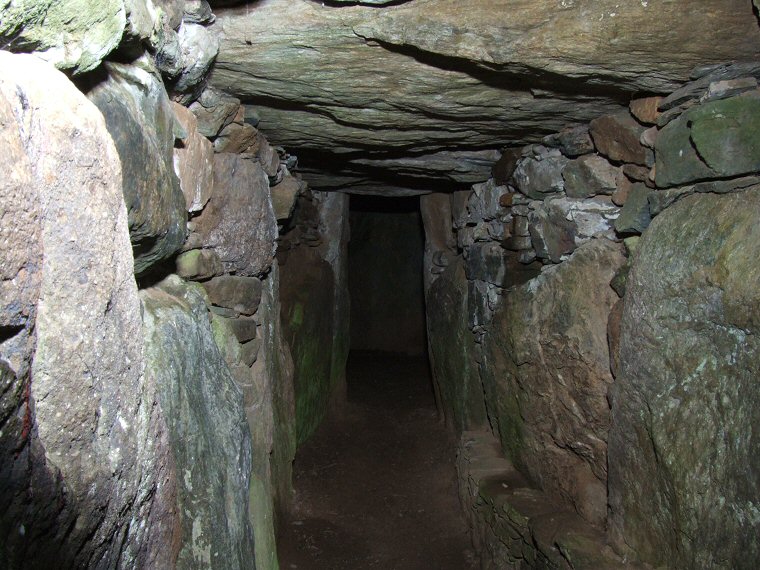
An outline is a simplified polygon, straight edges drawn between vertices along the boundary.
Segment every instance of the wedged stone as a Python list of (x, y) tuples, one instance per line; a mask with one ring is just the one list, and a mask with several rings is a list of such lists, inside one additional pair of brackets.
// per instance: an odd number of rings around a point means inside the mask
[(141, 43), (149, 43), (156, 26), (156, 14), (149, 10), (145, 0), (124, 0), (124, 4), (126, 19), (126, 24), (123, 37), (121, 43), (120, 50), (132, 50), (139, 51)]
[(240, 100), (230, 96), (209, 86), (201, 94), (198, 99), (189, 106), (190, 111), (195, 115), (198, 123), (198, 129), (199, 133), (207, 137), (216, 137), (222, 129), (234, 120), (240, 108)]
[(172, 84), (173, 99), (188, 104), (197, 99), (205, 85), (203, 80), (210, 69), (219, 51), (219, 37), (207, 27), (198, 24), (188, 23), (182, 23), (178, 33), (179, 44), (182, 56), (180, 72)]
[(215, 17), (207, 0), (184, 0), (184, 6), (183, 21), (187, 23), (204, 24), (210, 24), (214, 22)]
[[(710, 85), (714, 82), (732, 80), (744, 77), (760, 77), (760, 63), (749, 61), (738, 63), (721, 63), (717, 65), (695, 70), (697, 75), (692, 74), (693, 80), (678, 88), (660, 102), (659, 108), (660, 112), (676, 111), (671, 117), (676, 118), (678, 113), (697, 103), (709, 89)], [(663, 115), (657, 123), (663, 127)]]
[(168, 24), (164, 14), (155, 27), (150, 39), (150, 45), (152, 49), (153, 57), (156, 67), (160, 72), (164, 78), (170, 81), (175, 80), (182, 70), (183, 60), (183, 56), (179, 36), (176, 30)]
[(468, 248), (465, 257), (465, 271), (467, 278), (471, 280), (476, 279), (482, 280), (498, 286), (503, 286), (506, 276), (507, 269), (505, 263), (505, 251), (499, 243), (489, 242), (474, 244)]
[(655, 566), (693, 568), (726, 567), (750, 570), (760, 558), (760, 544), (757, 540), (757, 499), (760, 495), (760, 479), (747, 474), (760, 472), (757, 440), (749, 436), (760, 422), (760, 393), (757, 381), (760, 359), (760, 288), (760, 267), (756, 261), (760, 232), (760, 186), (739, 193), (722, 195), (702, 194), (685, 197), (656, 217), (641, 239), (627, 283), (620, 343), (620, 368), (611, 398), (613, 419), (609, 447), (610, 529), (618, 544), (626, 543), (635, 555)]
[(253, 315), (258, 308), (261, 299), (262, 285), (260, 280), (254, 277), (243, 277), (231, 275), (222, 275), (204, 282), (203, 286), (210, 300), (214, 305), (231, 309), (243, 315)]
[(247, 159), (238, 155), (223, 153), (214, 155), (214, 188), (212, 196), (204, 210), (194, 220), (194, 236), (204, 248), (212, 249), (221, 259), (226, 272), (244, 276), (257, 276), (267, 273), (273, 261), (277, 228), (269, 194), (269, 187), (265, 173), (258, 161)]
[(213, 146), (207, 138), (201, 135), (198, 131), (196, 117), (185, 107), (173, 102), (174, 113), (179, 123), (187, 134), (174, 148), (174, 157), (173, 162), (175, 171), (179, 179), (181, 189), (185, 197), (186, 208), (188, 212), (197, 212), (203, 209), (210, 198), (213, 187)]
[(232, 122), (220, 131), (218, 137), (214, 140), (213, 147), (215, 152), (242, 153), (250, 153), (254, 154), (258, 153), (258, 148), (260, 139), (258, 130), (250, 124), (242, 123)]
[(185, 1), (187, 0), (151, 0), (155, 7), (159, 9), (168, 26), (172, 29), (177, 30), (181, 25), (184, 13)]
[(502, 210), (500, 203), (500, 198), (507, 190), (507, 186), (497, 186), (495, 180), (492, 178), (485, 182), (472, 186), (472, 194), (470, 194), (467, 204), (467, 208), (470, 220), (477, 220), (488, 221), (497, 219)]
[(257, 156), (267, 176), (271, 179), (277, 176), (280, 164), (279, 155), (276, 150), (276, 149), (271, 146), (266, 138), (259, 132), (258, 139), (258, 151)]
[(659, 116), (659, 106), (663, 98), (661, 97), (648, 97), (632, 100), (629, 104), (629, 109), (632, 115), (641, 123), (647, 125), (655, 125)]
[(542, 208), (530, 213), (528, 218), (529, 222), (530, 239), (528, 242), (535, 251), (537, 257), (557, 263), (561, 261), (563, 256), (572, 253), (576, 247), (575, 237), (575, 226), (560, 213)]
[(134, 249), (136, 274), (142, 274), (155, 264), (169, 257), (181, 247), (185, 239), (187, 214), (185, 200), (173, 167), (173, 156), (175, 115), (163, 85), (150, 66), (144, 61), (136, 65), (106, 63), (107, 77), (88, 91), (88, 98), (103, 112), (107, 127), (114, 141), (122, 163), (122, 186), (129, 217), (130, 234)]
[(302, 188), (302, 184), (298, 178), (287, 174), (280, 183), (270, 189), (273, 209), (275, 217), (279, 222), (288, 219), (292, 214), (296, 204), (296, 200)]
[(0, 43), (3, 48), (18, 52), (32, 52), (59, 68), (79, 74), (95, 69), (105, 57), (117, 47), (123, 36), (127, 22), (123, 0), (22, 0), (3, 2), (0, 23)]
[(589, 129), (588, 124), (564, 129), (558, 133), (544, 137), (543, 142), (547, 146), (559, 148), (563, 155), (572, 158), (587, 154), (594, 152), (594, 144), (589, 134)]
[(745, 92), (758, 89), (758, 79), (755, 77), (743, 77), (734, 79), (717, 81), (711, 82), (707, 90), (700, 99), (700, 102), (710, 101), (714, 100), (727, 98)]
[(533, 199), (542, 199), (550, 194), (560, 192), (564, 189), (564, 181), (562, 177), (562, 171), (569, 161), (556, 150), (533, 157), (525, 157), (518, 165), (513, 175), (514, 184), (520, 192)]
[(616, 179), (620, 168), (611, 165), (606, 159), (598, 155), (590, 154), (569, 162), (562, 171), (562, 176), (564, 180), (564, 190), (569, 197), (580, 198), (585, 198), (600, 194), (612, 194), (616, 189)]
[(261, 339), (252, 339), (241, 346), (241, 356), (243, 363), (250, 367), (256, 362), (262, 344)]
[(619, 208), (614, 205), (609, 197), (599, 196), (587, 199), (577, 199), (553, 195), (529, 213), (530, 231), (538, 257), (550, 260), (555, 263), (562, 261), (564, 255), (571, 253), (575, 248), (596, 236), (612, 237), (614, 221), (619, 214)]
[(176, 260), (176, 274), (185, 279), (192, 280), (203, 280), (223, 273), (223, 267), (221, 261), (215, 252), (210, 250), (198, 249), (195, 249), (181, 253)]
[(641, 234), (649, 226), (651, 219), (648, 198), (653, 191), (642, 184), (638, 183), (632, 186), (618, 217), (614, 223), (615, 230), (620, 234)]
[(492, 175), (497, 186), (502, 186), (509, 182), (516, 168), (519, 161), (522, 157), (521, 149), (517, 148), (507, 148), (502, 152), (501, 156), (494, 164), (492, 168)]
[(257, 335), (258, 323), (256, 319), (248, 317), (239, 317), (237, 318), (231, 318), (227, 320), (227, 325), (241, 344), (255, 339)]
[(611, 381), (607, 336), (608, 314), (619, 298), (608, 284), (625, 260), (621, 245), (599, 238), (581, 245), (567, 261), (543, 270), (539, 276), (509, 292), (495, 312), (489, 333), (485, 337), (481, 372), (489, 405), (489, 417), (495, 419), (503, 448), (508, 456), (549, 494), (559, 496), (585, 519), (596, 524), (605, 521), (607, 498), (607, 434), (610, 420), (607, 394)]
[(652, 162), (651, 151), (640, 143), (641, 135), (646, 129), (635, 120), (627, 110), (616, 114), (604, 116), (593, 120), (590, 124), (590, 132), (599, 153), (616, 162), (627, 162), (647, 166)]
[(94, 560), (111, 567), (171, 566), (172, 508), (173, 471), (166, 459), (160, 423), (152, 416), (154, 389), (143, 377), (143, 349), (139, 303), (121, 183), (120, 159), (101, 113), (62, 73), (37, 57), (0, 52), (0, 111), (3, 175), (0, 185), (0, 241), (0, 328), (0, 415), (3, 427), (0, 439), (0, 527), (4, 566), (11, 568), (87, 567)]
[(760, 177), (756, 176), (743, 177), (727, 180), (717, 180), (701, 182), (691, 185), (655, 191), (651, 193), (648, 198), (651, 215), (655, 216), (678, 200), (686, 196), (696, 193), (707, 193), (722, 194), (743, 191), (750, 187), (760, 184)]
[(243, 395), (236, 385), (214, 339), (203, 296), (193, 285), (184, 284), (178, 277), (170, 277), (156, 287), (143, 291), (146, 375), (154, 380), (157, 387), (157, 401), (165, 415), (168, 442), (176, 472), (176, 514), (177, 566), (188, 567), (254, 567), (254, 541), (249, 519), (249, 484), (251, 469), (251, 437), (243, 407)]

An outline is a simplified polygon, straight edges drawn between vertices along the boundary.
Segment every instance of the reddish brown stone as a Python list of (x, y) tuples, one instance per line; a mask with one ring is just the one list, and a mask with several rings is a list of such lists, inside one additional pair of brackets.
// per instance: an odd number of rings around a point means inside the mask
[(652, 162), (651, 151), (640, 143), (640, 138), (645, 129), (626, 111), (613, 115), (607, 115), (594, 120), (590, 125), (590, 131), (598, 152), (613, 161), (625, 163), (632, 163), (642, 165), (647, 165)]
[(498, 186), (504, 185), (508, 182), (515, 170), (518, 162), (522, 156), (521, 149), (515, 148), (509, 148), (504, 150), (500, 159), (493, 165), (492, 174)]
[(630, 112), (637, 120), (644, 124), (655, 125), (659, 115), (658, 107), (663, 97), (656, 96), (632, 100), (629, 105)]

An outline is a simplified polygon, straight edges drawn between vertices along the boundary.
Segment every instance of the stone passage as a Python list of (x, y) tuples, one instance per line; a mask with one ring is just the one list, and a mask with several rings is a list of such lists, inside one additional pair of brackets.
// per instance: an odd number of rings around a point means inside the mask
[(348, 403), (341, 417), (328, 420), (298, 452), (294, 472), (296, 499), (293, 514), (281, 522), (279, 538), (280, 567), (284, 569), (335, 570), (390, 569), (397, 570), (474, 570), (477, 566), (470, 551), (470, 540), (457, 498), (453, 440), (438, 421), (425, 358), (378, 352), (352, 352), (348, 369)]

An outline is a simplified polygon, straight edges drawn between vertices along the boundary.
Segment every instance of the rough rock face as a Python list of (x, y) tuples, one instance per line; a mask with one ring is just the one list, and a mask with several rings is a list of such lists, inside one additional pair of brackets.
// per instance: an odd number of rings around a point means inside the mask
[(283, 335), (291, 350), (294, 369), (295, 410), (297, 441), (299, 445), (309, 437), (320, 423), (329, 407), (337, 402), (345, 391), (345, 366), (349, 344), (347, 282), (345, 263), (347, 237), (347, 196), (338, 194), (327, 196), (308, 193), (301, 197), (292, 224), (280, 238), (277, 258), (281, 268), (281, 293)]
[(484, 357), (481, 369), (492, 421), (496, 419), (503, 446), (513, 460), (547, 492), (560, 495), (591, 523), (603, 523), (606, 517), (607, 435), (610, 419), (606, 393), (612, 381), (607, 344), (607, 317), (618, 297), (608, 284), (624, 260), (620, 246), (602, 238), (582, 245), (565, 263), (544, 270), (541, 275), (508, 293), (494, 316), (493, 324), (484, 342)]
[[(698, 65), (757, 57), (760, 33), (747, 0), (690, 0), (686, 5), (660, 2), (619, 2), (615, 0), (538, 1), (480, 0), (464, 4), (458, 0), (420, 0), (381, 6), (335, 6), (302, 0), (277, 0), (219, 11), (215, 26), (223, 39), (211, 83), (256, 106), (263, 128), (274, 142), (298, 151), (303, 168), (322, 173), (306, 180), (314, 187), (352, 187), (380, 193), (390, 185), (399, 194), (405, 189), (430, 190), (450, 185), (447, 174), (461, 169), (462, 152), (532, 142), (571, 123), (586, 121), (626, 104), (634, 92), (670, 92)], [(397, 159), (408, 156), (411, 149), (418, 162), (427, 155), (443, 165), (441, 151), (449, 151), (448, 166), (421, 183), (418, 176), (409, 178), (396, 173)]]
[[(35, 57), (0, 53), (0, 107), (3, 119), (4, 156), (15, 160), (8, 166), (2, 194), (3, 231), (18, 224), (30, 243), (2, 249), (4, 279), (1, 291), (3, 304), (1, 449), (2, 509), (0, 550), (9, 567), (65, 567), (166, 566), (172, 559), (172, 481), (159, 485), (170, 469), (162, 444), (164, 429), (154, 408), (151, 383), (144, 381), (140, 309), (134, 280), (126, 211), (122, 197), (120, 161), (101, 114), (63, 75)], [(24, 216), (6, 217), (16, 207), (28, 213)], [(132, 517), (145, 523), (133, 526)], [(71, 147), (79, 152), (72, 160)]]
[(146, 374), (155, 379), (160, 407), (166, 419), (174, 469), (177, 474), (177, 533), (180, 546), (176, 564), (177, 568), (254, 568), (253, 535), (249, 520), (249, 482), (251, 471), (251, 437), (243, 407), (242, 393), (235, 384), (214, 340), (207, 313), (203, 290), (199, 285), (189, 285), (173, 275), (158, 286), (141, 292), (144, 310)]
[(274, 257), (277, 228), (269, 194), (269, 185), (265, 172), (258, 161), (237, 154), (223, 153), (214, 155), (214, 188), (212, 196), (202, 213), (193, 220), (192, 231), (188, 244), (199, 245), (214, 251), (222, 261), (225, 271), (245, 276), (258, 276), (268, 271)]
[(648, 562), (672, 568), (754, 568), (760, 556), (757, 539), (760, 528), (757, 500), (760, 496), (757, 427), (760, 423), (758, 381), (760, 350), (756, 333), (760, 322), (759, 271), (756, 256), (759, 241), (760, 187), (725, 196), (704, 194), (686, 197), (660, 214), (644, 234), (628, 279), (620, 342), (620, 370), (613, 395), (613, 424), (610, 436), (610, 514), (614, 537)]
[(59, 68), (79, 73), (93, 70), (120, 42), (126, 26), (126, 13), (124, 0), (26, 0), (16, 1), (6, 0), (0, 4), (0, 45), (13, 51), (34, 52)]
[(130, 233), (134, 249), (136, 274), (141, 274), (179, 250), (185, 240), (187, 216), (184, 197), (173, 168), (173, 158), (175, 115), (161, 80), (154, 68), (146, 60), (134, 65), (107, 63), (105, 76), (89, 90), (88, 96), (102, 112), (122, 162), (122, 186), (129, 216)]

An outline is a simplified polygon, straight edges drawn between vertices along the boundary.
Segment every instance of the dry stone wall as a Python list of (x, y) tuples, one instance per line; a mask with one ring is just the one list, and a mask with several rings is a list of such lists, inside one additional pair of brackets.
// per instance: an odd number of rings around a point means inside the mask
[[(443, 407), (467, 433), (460, 452), (464, 502), (474, 511), (473, 530), (495, 568), (529, 558), (555, 568), (591, 568), (603, 558), (614, 567), (635, 561), (667, 568), (749, 568), (759, 559), (756, 552), (758, 489), (755, 389), (748, 383), (757, 367), (753, 337), (757, 316), (757, 263), (748, 252), (758, 247), (755, 227), (760, 160), (755, 129), (758, 73), (756, 64), (730, 64), (695, 70), (690, 81), (671, 94), (632, 100), (630, 108), (545, 137), (540, 145), (506, 149), (494, 168), (492, 179), (429, 207), (451, 218), (451, 233), (439, 224), (427, 224), (427, 304), (449, 308), (457, 298), (468, 304), (467, 321), (437, 325), (441, 317), (429, 317), (431, 355)], [(573, 552), (562, 533), (578, 531), (578, 520), (596, 533), (591, 551)], [(482, 384), (484, 419), (476, 406), (461, 408), (463, 387), (474, 374)], [(462, 343), (452, 347), (444, 332), (469, 327), (475, 355), (463, 357)], [(511, 486), (515, 466), (542, 507), (535, 511)], [(546, 544), (544, 510), (573, 525), (555, 528), (556, 541)], [(434, 364), (450, 357), (470, 363), (466, 374), (455, 374)], [(487, 434), (496, 435), (508, 464), (499, 465)], [(477, 474), (481, 462), (491, 470)]]

